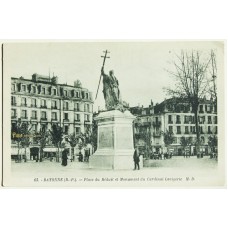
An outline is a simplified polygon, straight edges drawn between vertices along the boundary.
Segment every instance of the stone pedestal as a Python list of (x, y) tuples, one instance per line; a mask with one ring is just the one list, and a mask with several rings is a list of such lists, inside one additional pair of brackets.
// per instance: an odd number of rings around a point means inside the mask
[(133, 158), (134, 149), (133, 136), (133, 121), (135, 118), (128, 110), (123, 113), (118, 110), (114, 110), (112, 111), (108, 111), (100, 113), (95, 119), (98, 123), (98, 134), (97, 151), (90, 157), (89, 164), (90, 168), (107, 169), (133, 169), (134, 165)]

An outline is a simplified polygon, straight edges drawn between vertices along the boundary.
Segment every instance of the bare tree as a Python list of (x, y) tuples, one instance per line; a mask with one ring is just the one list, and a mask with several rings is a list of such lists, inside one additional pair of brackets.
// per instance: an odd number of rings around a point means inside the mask
[(179, 97), (187, 100), (191, 106), (195, 117), (195, 121), (196, 133), (198, 145), (200, 141), (200, 133), (198, 119), (198, 109), (200, 101), (208, 92), (209, 82), (208, 76), (209, 72), (209, 65), (211, 61), (211, 54), (206, 58), (201, 54), (197, 51), (193, 51), (189, 52), (181, 51), (181, 55), (176, 55), (177, 61), (173, 62), (174, 67), (174, 71), (167, 71), (175, 78), (176, 84), (174, 89), (166, 88), (167, 93), (175, 97)]

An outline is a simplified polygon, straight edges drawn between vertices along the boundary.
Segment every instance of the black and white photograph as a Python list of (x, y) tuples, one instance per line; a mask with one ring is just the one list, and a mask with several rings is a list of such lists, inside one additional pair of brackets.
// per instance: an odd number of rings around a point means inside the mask
[(225, 40), (212, 40), (142, 41), (138, 40), (88, 41), (39, 41), (3, 42), (2, 47), (3, 89), (3, 187), (86, 187), (105, 188), (109, 187), (134, 188), (154, 188), (158, 187), (171, 188), (226, 188), (225, 137), (225, 96), (224, 78)]

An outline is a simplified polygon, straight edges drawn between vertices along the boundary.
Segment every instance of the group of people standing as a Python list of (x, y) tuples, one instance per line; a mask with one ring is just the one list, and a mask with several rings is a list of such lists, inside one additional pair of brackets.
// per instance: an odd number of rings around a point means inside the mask
[[(90, 152), (87, 150), (85, 150), (85, 152), (84, 157), (81, 151), (79, 152), (78, 157), (78, 161), (81, 162), (88, 162), (89, 160)], [(62, 152), (62, 161), (61, 165), (63, 166), (67, 166), (68, 157), (69, 153), (69, 149), (65, 148)]]

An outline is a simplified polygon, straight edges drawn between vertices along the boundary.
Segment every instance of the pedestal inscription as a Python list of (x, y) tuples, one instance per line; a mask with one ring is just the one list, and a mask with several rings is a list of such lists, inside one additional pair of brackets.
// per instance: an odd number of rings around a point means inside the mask
[(99, 130), (99, 142), (98, 147), (99, 149), (103, 149), (107, 148), (110, 149), (114, 147), (114, 140), (113, 131), (113, 127), (100, 127)]

